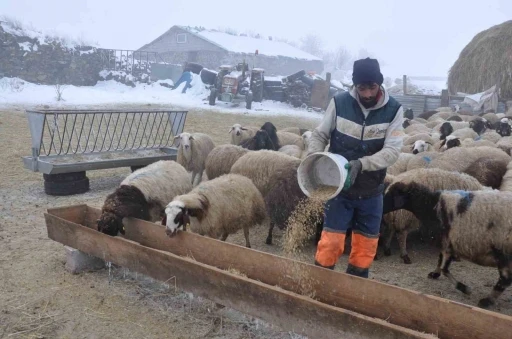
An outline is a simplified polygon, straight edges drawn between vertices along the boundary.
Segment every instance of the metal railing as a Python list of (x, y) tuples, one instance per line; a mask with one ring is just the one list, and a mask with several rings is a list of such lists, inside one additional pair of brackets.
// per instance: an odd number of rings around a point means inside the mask
[(112, 151), (123, 151), (155, 149), (172, 146), (174, 142), (174, 137), (182, 131), (185, 123), (187, 111), (156, 110), (152, 111), (123, 110), (57, 110), (27, 111), (32, 139), (32, 157), (56, 155), (88, 154)]
[(111, 71), (123, 71), (131, 74), (144, 73), (149, 73), (151, 67), (150, 63), (165, 63), (164, 61), (158, 52), (110, 49), (98, 49), (103, 65), (103, 69)]

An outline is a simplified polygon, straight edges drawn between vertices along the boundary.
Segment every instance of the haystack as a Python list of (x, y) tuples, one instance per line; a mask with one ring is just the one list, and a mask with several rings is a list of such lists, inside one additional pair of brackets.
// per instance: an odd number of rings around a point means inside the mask
[(498, 85), (500, 98), (507, 99), (512, 99), (512, 19), (501, 24), (492, 27), (476, 35), (471, 41), (462, 51), (458, 59), (451, 68), (449, 72), (448, 84), (450, 93), (455, 94), (458, 92), (471, 93), (479, 93), (488, 89), (494, 85)]

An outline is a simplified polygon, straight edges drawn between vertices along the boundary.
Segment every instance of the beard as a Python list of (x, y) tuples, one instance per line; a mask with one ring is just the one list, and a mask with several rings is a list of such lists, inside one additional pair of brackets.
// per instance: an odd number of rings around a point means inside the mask
[(363, 106), (368, 109), (376, 105), (377, 103), (377, 98), (375, 97), (371, 97), (369, 98), (360, 98), (360, 101)]

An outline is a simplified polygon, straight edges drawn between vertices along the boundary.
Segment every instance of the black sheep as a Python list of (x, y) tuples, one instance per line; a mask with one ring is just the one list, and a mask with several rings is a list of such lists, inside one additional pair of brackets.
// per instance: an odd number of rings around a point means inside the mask
[(277, 148), (274, 150), (278, 150), (280, 147), (279, 138), (278, 140), (277, 133), (277, 128), (270, 122), (266, 122), (261, 126), (260, 130), (262, 130), (266, 131), (266, 132), (270, 138), (270, 139), (275, 146)]
[(411, 120), (415, 118), (414, 117), (413, 111), (410, 107), (409, 109), (406, 109), (403, 115), (404, 118), (411, 119)]
[(278, 149), (269, 136), (266, 131), (262, 130), (258, 130), (255, 135), (251, 138), (241, 143), (240, 146), (249, 150), (270, 150), (277, 151)]

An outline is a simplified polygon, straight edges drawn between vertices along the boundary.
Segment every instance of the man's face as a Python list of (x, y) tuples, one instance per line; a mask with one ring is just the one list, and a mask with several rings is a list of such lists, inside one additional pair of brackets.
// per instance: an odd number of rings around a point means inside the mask
[(374, 107), (377, 103), (377, 95), (379, 91), (380, 87), (379, 85), (375, 83), (370, 83), (372, 84), (360, 84), (356, 86), (356, 89), (358, 93), (360, 100), (361, 104), (366, 108)]

